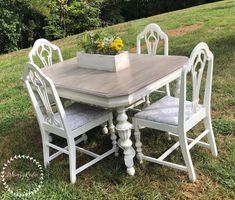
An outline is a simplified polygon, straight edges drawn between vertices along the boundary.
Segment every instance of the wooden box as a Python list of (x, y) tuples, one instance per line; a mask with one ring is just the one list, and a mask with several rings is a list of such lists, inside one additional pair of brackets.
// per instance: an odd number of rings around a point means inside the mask
[(107, 55), (95, 54), (91, 54), (79, 52), (77, 54), (77, 58), (79, 66), (83, 68), (87, 68), (92, 69), (109, 71), (116, 72), (120, 71), (129, 67), (130, 66), (129, 57), (128, 51), (125, 51), (121, 53), (116, 55)]

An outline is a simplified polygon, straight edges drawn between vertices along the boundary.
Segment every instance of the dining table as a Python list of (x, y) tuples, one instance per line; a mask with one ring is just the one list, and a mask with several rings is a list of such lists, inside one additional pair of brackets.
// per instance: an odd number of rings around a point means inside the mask
[(60, 97), (73, 100), (73, 101), (80, 102), (118, 111), (117, 112), (117, 123), (115, 126), (119, 137), (118, 146), (123, 149), (124, 157), (124, 161), (129, 175), (134, 175), (135, 173), (133, 159), (135, 155), (135, 151), (130, 140), (132, 125), (128, 120), (128, 117), (126, 113), (126, 108), (144, 98), (152, 92), (173, 81), (178, 79), (176, 86), (175, 95), (179, 95), (179, 90), (181, 70), (188, 61), (188, 57), (171, 55), (170, 56), (141, 54), (129, 53), (130, 66), (122, 71), (116, 72), (105, 71), (85, 68), (80, 67), (77, 58), (75, 57), (42, 69), (43, 73), (52, 80), (57, 90)]

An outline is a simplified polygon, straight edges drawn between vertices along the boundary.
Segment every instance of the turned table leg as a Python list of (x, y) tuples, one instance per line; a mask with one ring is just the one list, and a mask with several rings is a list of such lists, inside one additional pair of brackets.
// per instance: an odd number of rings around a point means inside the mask
[(116, 129), (119, 135), (119, 139), (118, 144), (124, 151), (124, 158), (125, 164), (127, 168), (127, 172), (129, 175), (133, 175), (135, 174), (135, 170), (133, 166), (134, 165), (133, 160), (134, 155), (135, 157), (135, 151), (132, 146), (132, 141), (130, 140), (132, 124), (127, 121), (128, 117), (127, 118), (125, 107), (119, 107), (117, 110), (118, 115), (117, 118), (118, 124), (116, 125)]
[(176, 81), (176, 87), (174, 93), (175, 97), (179, 97), (180, 95), (180, 88), (181, 80), (179, 77)]

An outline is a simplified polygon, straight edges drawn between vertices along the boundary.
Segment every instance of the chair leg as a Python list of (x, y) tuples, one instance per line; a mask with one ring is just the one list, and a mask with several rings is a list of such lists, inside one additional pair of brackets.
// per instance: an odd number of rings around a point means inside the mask
[(115, 133), (115, 127), (113, 123), (113, 120), (112, 113), (109, 120), (109, 130), (111, 135), (110, 139), (112, 140), (113, 147), (115, 150), (115, 156), (117, 157), (119, 155), (118, 150), (119, 152), (119, 148), (117, 144), (117, 137)]
[(179, 141), (182, 153), (187, 169), (189, 175), (189, 179), (193, 182), (196, 180), (196, 176), (192, 161), (188, 146), (187, 140), (186, 133), (181, 133), (183, 134), (179, 134)]
[(141, 134), (139, 130), (138, 124), (137, 126), (134, 122), (135, 130), (134, 134), (135, 136), (135, 141), (136, 141), (135, 143), (137, 154), (136, 156), (140, 163), (144, 163), (143, 162), (142, 156), (143, 158), (142, 147), (141, 149), (142, 145), (141, 140), (140, 141)]
[(52, 142), (53, 138), (52, 134), (49, 133), (49, 142)]
[(49, 155), (50, 157), (49, 150), (49, 146), (46, 144), (49, 143), (49, 133), (45, 132), (46, 131), (41, 131), (42, 135), (42, 137), (43, 143), (42, 141), (43, 147), (43, 153), (44, 165), (45, 169), (49, 164)]
[(171, 138), (170, 132), (166, 132), (165, 134), (168, 140), (169, 140), (170, 142)]
[(108, 134), (108, 132), (107, 123), (105, 123), (101, 125), (103, 134)]
[(210, 115), (208, 116), (204, 119), (204, 123), (205, 129), (208, 129), (209, 131), (207, 135), (208, 141), (210, 145), (212, 154), (213, 156), (217, 157), (218, 154), (216, 145), (215, 140), (214, 134), (213, 131), (211, 122), (211, 118)]
[(84, 133), (81, 137), (82, 137), (84, 144), (88, 143), (87, 142), (88, 137), (87, 134)]
[(76, 148), (74, 138), (70, 139), (67, 140), (69, 153), (69, 159), (70, 175), (70, 180), (73, 185), (76, 181)]
[(174, 95), (175, 97), (179, 97), (180, 95), (180, 88), (181, 82), (181, 78), (178, 78), (176, 81), (176, 87), (174, 91)]
[(170, 95), (170, 87), (168, 83), (165, 87), (166, 93), (169, 97)]
[[(169, 83), (168, 85), (167, 83), (165, 87), (166, 93), (168, 96), (171, 96), (170, 87)], [(166, 136), (169, 141), (171, 140), (171, 136), (169, 132), (168, 133), (167, 131)]]
[(150, 105), (151, 104), (150, 99), (148, 94), (146, 97), (146, 106), (145, 104), (146, 107)]

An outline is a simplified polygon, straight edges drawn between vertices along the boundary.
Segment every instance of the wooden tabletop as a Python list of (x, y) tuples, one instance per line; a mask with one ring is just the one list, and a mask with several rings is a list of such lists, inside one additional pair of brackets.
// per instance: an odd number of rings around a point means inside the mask
[(184, 56), (169, 56), (138, 54), (130, 54), (130, 67), (122, 71), (118, 72), (110, 72), (83, 68), (79, 67), (76, 57), (43, 69), (42, 68), (43, 73), (50, 78), (51, 78), (57, 88), (60, 89), (76, 92), (87, 94), (91, 94), (97, 96), (109, 98), (129, 95), (147, 86), (152, 83), (157, 81), (161, 79), (167, 75), (175, 71), (180, 69), (188, 60), (188, 58)]

